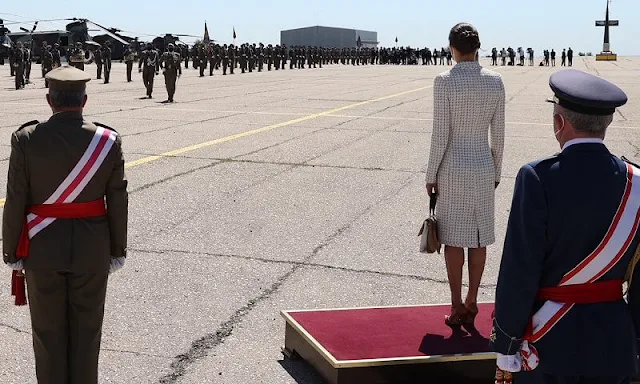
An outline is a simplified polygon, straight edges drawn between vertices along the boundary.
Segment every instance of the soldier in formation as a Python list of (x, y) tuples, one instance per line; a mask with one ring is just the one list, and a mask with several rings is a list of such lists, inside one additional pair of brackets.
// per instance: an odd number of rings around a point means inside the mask
[(292, 46), (292, 47), (289, 48), (289, 69), (294, 69), (295, 64), (296, 66), (297, 59), (296, 52), (296, 48)]
[(45, 41), (42, 47), (42, 59), (41, 63), (42, 69), (42, 74), (45, 79), (45, 88), (48, 88), (48, 80), (46, 80), (46, 76), (49, 72), (53, 70), (54, 62), (51, 46), (47, 45)]
[(127, 46), (127, 47), (124, 53), (124, 61), (126, 64), (127, 83), (132, 81), (132, 73), (133, 65), (135, 58), (135, 52), (131, 46)]
[(224, 44), (221, 50), (221, 55), (222, 65), (223, 75), (227, 75), (227, 69), (229, 66), (229, 49), (226, 44)]
[(160, 60), (160, 68), (163, 69), (163, 74), (165, 78), (165, 83), (168, 95), (168, 99), (167, 102), (174, 103), (174, 96), (176, 89), (176, 79), (182, 75), (181, 58), (180, 54), (174, 51), (175, 49), (174, 44), (169, 43), (167, 52), (164, 52)]
[(112, 57), (111, 42), (107, 41), (102, 48), (101, 56), (103, 61), (104, 71), (104, 84), (108, 84), (110, 79), (110, 75), (112, 64)]
[(214, 70), (218, 68), (219, 54), (217, 45), (211, 44), (208, 48), (207, 52), (207, 56), (209, 63), (209, 76), (213, 76), (213, 74)]
[(197, 55), (198, 61), (197, 63), (200, 74), (200, 77), (204, 77), (204, 71), (206, 68), (207, 59), (205, 49), (203, 45), (198, 45), (197, 50), (198, 54)]
[(285, 71), (287, 59), (287, 54), (288, 50), (286, 45), (283, 44), (281, 48), (280, 53), (281, 69)]
[(153, 90), (154, 78), (159, 72), (160, 66), (159, 54), (153, 47), (152, 43), (148, 43), (145, 50), (143, 51), (139, 61), (139, 70), (143, 75), (143, 82), (146, 88), (146, 92), (147, 98), (151, 99)]
[(281, 61), (283, 59), (282, 52), (282, 48), (278, 45), (277, 44), (273, 51), (273, 59), (274, 67), (276, 71), (280, 69)]
[(234, 68), (237, 68), (237, 63), (236, 59), (237, 55), (236, 56), (237, 49), (232, 43), (228, 48), (228, 52), (229, 66), (230, 74), (233, 75), (234, 73)]
[(94, 60), (96, 64), (97, 74), (96, 80), (97, 79), (101, 79), (102, 77), (103, 66), (102, 47), (96, 47), (98, 48), (93, 51), (94, 56)]
[(32, 65), (32, 47), (33, 41), (30, 42), (26, 44), (28, 45), (23, 48), (24, 58), (24, 64), (25, 68), (24, 72), (25, 80), (25, 84), (30, 84), (30, 76)]
[(11, 64), (14, 72), (15, 80), (15, 86), (16, 90), (23, 89), (25, 86), (25, 79), (24, 75), (25, 69), (25, 60), (24, 62), (25, 54), (22, 42), (18, 42), (14, 47), (11, 56)]
[(11, 45), (9, 49), (8, 56), (10, 72), (10, 77), (14, 77), (15, 76), (14, 57), (14, 52), (16, 48), (16, 44), (15, 43), (11, 43)]
[(242, 45), (241, 50), (239, 61), (241, 72), (242, 73), (244, 74), (246, 72), (248, 64), (248, 50), (246, 46), (247, 45)]
[(184, 57), (185, 68), (186, 70), (189, 66), (189, 47), (185, 45), (181, 49), (181, 53), (182, 57)]
[(79, 43), (76, 43), (75, 47), (72, 51), (70, 57), (70, 65), (78, 69), (83, 70), (84, 70), (85, 60), (85, 53), (82, 47), (82, 42), (77, 42)]
[(54, 45), (52, 51), (53, 61), (53, 65), (54, 69), (60, 67), (61, 67), (61, 57), (59, 45), (58, 43), (54, 43)]

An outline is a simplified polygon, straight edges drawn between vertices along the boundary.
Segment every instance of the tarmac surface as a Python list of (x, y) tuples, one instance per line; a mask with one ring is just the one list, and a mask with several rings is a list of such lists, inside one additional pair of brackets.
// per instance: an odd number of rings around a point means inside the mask
[[(123, 64), (115, 62), (109, 86), (95, 79), (89, 82), (86, 118), (114, 127), (123, 136), (130, 195), (129, 255), (125, 268), (110, 277), (100, 365), (100, 383), (321, 383), (316, 373), (302, 362), (283, 359), (284, 325), (280, 310), (398, 305), (449, 302), (443, 256), (418, 253), (418, 228), (428, 213), (424, 177), (432, 130), (433, 76), (449, 68), (441, 66), (327, 66), (322, 69), (287, 70), (200, 78), (196, 69), (183, 70), (173, 105), (160, 103), (166, 99), (163, 76), (157, 76), (153, 100), (141, 99), (146, 91), (136, 70), (133, 83), (126, 83)], [(552, 132), (552, 105), (544, 102), (551, 94), (547, 78), (562, 67), (496, 67), (505, 80), (508, 100), (506, 146), (502, 181), (496, 192), (497, 241), (490, 249), (480, 301), (492, 301), (515, 177), (520, 165), (560, 150)], [(640, 58), (621, 58), (616, 62), (595, 62), (594, 58), (577, 58), (573, 67), (613, 80), (627, 92), (631, 101), (617, 113), (606, 141), (612, 152), (640, 162)], [(14, 307), (9, 294), (10, 271), (4, 270), (5, 283), (0, 284), (0, 383), (36, 383), (28, 307)], [(47, 119), (50, 114), (38, 64), (32, 70), (33, 85), (15, 92), (7, 64), (0, 67), (0, 195), (5, 196), (10, 134), (26, 121)], [(95, 66), (86, 67), (95, 78)]]

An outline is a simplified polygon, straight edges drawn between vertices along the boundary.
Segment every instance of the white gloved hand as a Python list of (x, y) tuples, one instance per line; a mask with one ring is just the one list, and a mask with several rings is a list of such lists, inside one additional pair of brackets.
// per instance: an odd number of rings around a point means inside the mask
[(522, 367), (522, 363), (520, 355), (507, 355), (497, 354), (497, 367), (503, 371), (512, 372), (520, 372)]
[(125, 257), (120, 257), (116, 258), (112, 258), (110, 262), (110, 267), (109, 272), (110, 274), (115, 272), (124, 267), (125, 263)]
[(13, 270), (20, 271), (24, 269), (23, 260), (20, 260), (15, 263), (8, 263), (7, 265)]

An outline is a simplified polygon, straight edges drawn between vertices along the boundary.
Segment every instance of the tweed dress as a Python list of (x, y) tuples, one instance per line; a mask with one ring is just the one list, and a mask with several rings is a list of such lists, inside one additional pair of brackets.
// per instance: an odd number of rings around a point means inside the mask
[(432, 137), (426, 176), (426, 183), (437, 183), (439, 192), (436, 213), (440, 240), (444, 245), (468, 248), (480, 248), (495, 243), (495, 182), (500, 182), (504, 146), (505, 124), (505, 91), (502, 79), (498, 73), (485, 69), (477, 62), (459, 62), (452, 69), (437, 76), (434, 80), (434, 112)]

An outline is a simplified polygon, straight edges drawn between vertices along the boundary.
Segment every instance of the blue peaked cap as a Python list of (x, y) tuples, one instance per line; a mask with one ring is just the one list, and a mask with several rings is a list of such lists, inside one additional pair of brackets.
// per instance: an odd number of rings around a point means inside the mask
[(616, 85), (602, 78), (577, 70), (569, 69), (557, 72), (550, 77), (549, 84), (555, 96), (547, 101), (557, 104), (567, 109), (580, 113), (591, 115), (599, 115), (601, 116), (614, 114), (616, 108), (626, 104), (628, 100), (627, 95)]

